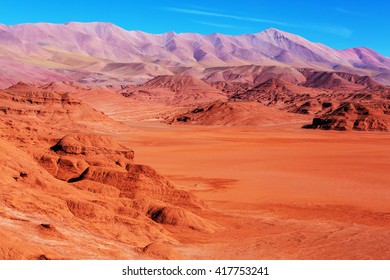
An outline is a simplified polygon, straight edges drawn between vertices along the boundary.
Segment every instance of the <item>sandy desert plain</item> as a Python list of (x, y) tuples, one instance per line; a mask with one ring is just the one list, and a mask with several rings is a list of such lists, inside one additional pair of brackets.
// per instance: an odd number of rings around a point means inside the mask
[(283, 120), (282, 124), (266, 124), (255, 126), (167, 126), (158, 122), (136, 123), (132, 121), (124, 121), (135, 131), (127, 136), (120, 135), (118, 140), (137, 150), (137, 161), (154, 167), (174, 183), (176, 187), (193, 193), (207, 205), (200, 215), (217, 224), (219, 228), (212, 233), (188, 232), (169, 227), (184, 246), (179, 249), (186, 257), (201, 259), (389, 259), (389, 196), (390, 176), (388, 175), (390, 150), (389, 146), (390, 134), (381, 132), (348, 132), (313, 130), (305, 130), (300, 127), (305, 123), (304, 117), (299, 123), (292, 117), (290, 122)]
[[(23, 106), (29, 108), (28, 114), (17, 112), (14, 117), (10, 108), (5, 116), (3, 134), (2, 151), (2, 258), (21, 259), (47, 258), (54, 259), (82, 258), (233, 259), (388, 259), (390, 246), (389, 193), (390, 179), (388, 175), (390, 152), (389, 144), (390, 136), (387, 132), (302, 130), (302, 125), (310, 122), (309, 117), (285, 119), (280, 123), (265, 122), (256, 126), (169, 125), (149, 117), (166, 111), (164, 106), (133, 101), (115, 93), (99, 90), (95, 94), (88, 91), (74, 95), (96, 109), (105, 112), (105, 116), (87, 107), (76, 109), (65, 121), (63, 114), (78, 103), (78, 98), (52, 110), (54, 101), (49, 101), (47, 117), (30, 116), (33, 104), (40, 104), (40, 100), (14, 102), (20, 111)], [(174, 184), (174, 189), (151, 170), (133, 171), (149, 178), (136, 178), (136, 196), (130, 185), (121, 176), (129, 160), (108, 150), (122, 146), (134, 149), (137, 166), (151, 166)], [(57, 155), (50, 149), (65, 134), (76, 137), (63, 145)], [(104, 166), (82, 179), (88, 165)], [(26, 93), (31, 100), (31, 88), (26, 85), (18, 85), (29, 88)], [(97, 146), (103, 149), (95, 155), (93, 151)], [(51, 128), (49, 118), (58, 126)], [(100, 158), (105, 152), (108, 156)]]
[[(247, 52), (240, 52), (242, 65), (215, 67), (217, 56), (229, 60), (211, 48), (196, 52), (197, 66), (185, 67), (171, 61), (116, 63), (72, 50), (59, 50), (42, 43), (25, 55), (11, 56), (7, 49), (8, 68), (1, 73), (0, 110), (0, 259), (320, 259), (390, 259), (390, 89), (387, 82), (390, 59), (366, 49), (351, 49), (344, 52), (326, 49), (328, 56), (344, 63), (344, 69), (336, 72), (325, 67), (324, 48), (297, 36), (272, 29), (255, 35), (278, 51), (285, 48), (273, 66), (260, 66), (243, 62)], [(120, 30), (113, 25), (72, 23), (68, 25), (30, 25), (2, 28), (11, 34), (26, 28), (30, 32), (22, 32), (16, 37), (31, 36), (38, 28), (41, 38), (46, 31), (51, 45), (62, 44), (54, 35), (98, 32), (92, 36), (111, 41), (116, 38), (132, 38), (131, 42), (145, 42), (147, 35)], [(181, 44), (190, 40), (216, 40), (206, 36), (202, 39), (186, 34), (164, 34), (152, 38), (156, 48), (157, 39), (172, 40), (178, 46), (168, 50), (178, 56)], [(355, 60), (372, 64), (368, 71), (346, 64)], [(37, 76), (24, 75), (26, 82), (17, 82), (21, 62), (24, 70)], [(240, 43), (232, 35), (216, 43), (219, 51), (225, 41)], [(286, 66), (293, 56), (298, 66)], [(139, 79), (137, 83), (112, 77)], [(155, 49), (142, 45), (144, 53)], [(314, 58), (320, 61), (315, 71)], [(24, 46), (32, 40), (25, 37)], [(31, 52), (40, 58), (32, 59)], [(304, 67), (303, 61), (312, 61)]]

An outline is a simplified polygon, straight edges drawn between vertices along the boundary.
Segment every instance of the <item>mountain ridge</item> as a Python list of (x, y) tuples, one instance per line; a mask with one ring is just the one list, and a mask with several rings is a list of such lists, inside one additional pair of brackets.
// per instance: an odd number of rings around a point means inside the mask
[[(192, 69), (197, 77), (203, 79), (202, 71), (214, 67), (233, 67), (247, 65), (273, 66), (303, 68), (311, 68), (316, 70), (346, 72), (370, 77), (384, 84), (390, 84), (390, 58), (364, 47), (336, 50), (319, 43), (313, 43), (300, 36), (272, 28), (254, 34), (228, 35), (217, 33), (205, 35), (194, 33), (181, 33), (169, 32), (161, 34), (151, 34), (141, 31), (128, 31), (112, 23), (96, 22), (83, 23), (79, 22), (69, 22), (65, 24), (42, 23), (10, 25), (0, 25), (0, 52), (1, 64), (7, 67), (7, 71), (0, 72), (0, 86), (5, 87), (18, 82), (18, 76), (27, 76), (25, 82), (78, 81), (85, 83), (126, 84), (136, 84), (143, 83), (157, 76), (170, 73), (177, 75), (176, 68), (187, 67)], [(146, 66), (142, 74), (129, 71), (121, 73), (113, 72), (105, 67), (110, 63), (140, 63)], [(133, 70), (131, 64), (128, 69)]]

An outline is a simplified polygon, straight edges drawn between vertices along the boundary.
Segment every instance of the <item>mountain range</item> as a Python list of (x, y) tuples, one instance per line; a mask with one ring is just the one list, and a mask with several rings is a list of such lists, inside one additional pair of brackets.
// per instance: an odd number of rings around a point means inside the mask
[[(168, 75), (193, 76), (209, 82), (233, 81), (254, 83), (264, 82), (270, 78), (277, 78), (293, 84), (303, 84), (308, 82), (306, 72), (315, 70), (321, 72), (350, 73), (372, 79), (386, 85), (390, 84), (390, 58), (364, 47), (336, 50), (319, 43), (314, 43), (296, 35), (271, 28), (259, 33), (234, 36), (216, 33), (208, 35), (189, 33), (178, 34), (171, 32), (160, 34), (150, 34), (139, 31), (127, 31), (111, 23), (83, 23), (72, 22), (64, 24), (36, 23), (37, 24), (0, 25), (0, 87), (8, 87), (20, 81), (28, 82), (76, 81), (86, 84), (142, 84), (157, 76)], [(268, 76), (256, 80), (260, 74)]]
[(0, 27), (0, 259), (53, 260), (76, 259), (367, 259), (390, 259), (389, 178), (390, 136), (390, 59), (366, 48), (336, 50), (275, 29), (269, 29), (259, 33), (237, 36), (164, 33), (160, 35), (124, 30), (109, 23), (79, 23), (57, 24), (39, 23)]

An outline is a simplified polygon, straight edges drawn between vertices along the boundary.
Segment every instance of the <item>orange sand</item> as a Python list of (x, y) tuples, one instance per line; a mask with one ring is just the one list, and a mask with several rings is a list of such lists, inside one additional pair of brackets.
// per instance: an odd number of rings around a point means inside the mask
[(119, 140), (135, 149), (137, 162), (150, 165), (167, 177), (178, 187), (193, 192), (209, 206), (209, 218), (217, 222), (225, 228), (214, 234), (202, 234), (182, 232), (170, 227), (185, 245), (181, 250), (193, 258), (278, 259), (390, 259), (390, 253), (390, 168), (390, 133), (356, 132), (309, 131), (300, 129), (298, 125), (251, 128), (230, 127), (168, 126), (152, 123), (148, 125), (136, 125), (138, 132), (134, 135), (121, 135)]
[[(95, 89), (70, 95), (41, 91), (20, 83), (12, 89), (1, 92), (0, 136), (0, 259), (135, 259), (139, 258), (178, 259), (390, 259), (390, 145), (390, 132), (347, 132), (306, 130), (299, 128), (308, 121), (299, 117), (290, 119), (286, 113), (273, 122), (259, 122), (257, 126), (238, 127), (177, 125), (163, 124), (159, 121), (186, 108), (149, 103), (126, 98), (109, 90)], [(268, 113), (265, 108), (260, 110), (259, 117)], [(161, 175), (171, 180), (173, 185)]]

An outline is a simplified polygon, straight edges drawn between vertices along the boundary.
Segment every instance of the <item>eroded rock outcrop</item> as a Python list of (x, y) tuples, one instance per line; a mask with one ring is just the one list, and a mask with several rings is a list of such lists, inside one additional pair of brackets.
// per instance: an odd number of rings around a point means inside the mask
[[(71, 259), (76, 258), (99, 259), (134, 258), (145, 253), (136, 251), (158, 240), (167, 244), (180, 244), (175, 236), (165, 228), (169, 226), (180, 227), (184, 230), (208, 231), (207, 220), (201, 217), (203, 205), (190, 193), (179, 189), (149, 166), (141, 165), (134, 162), (134, 151), (120, 144), (112, 138), (103, 133), (120, 133), (129, 128), (90, 107), (70, 94), (50, 92), (35, 86), (21, 83), (0, 93), (0, 219), (2, 226), (0, 230), (1, 242), (0, 259)], [(171, 224), (152, 219), (148, 211), (156, 205), (163, 205), (186, 215), (175, 216), (179, 223)], [(205, 221), (203, 229), (197, 221)], [(70, 254), (68, 248), (73, 248)]]
[(333, 110), (318, 117), (314, 118), (312, 124), (303, 126), (303, 128), (321, 129), (328, 130), (336, 130), (343, 131), (347, 130), (370, 131), (388, 131), (390, 124), (390, 104), (383, 102), (371, 103), (365, 102), (365, 103), (344, 102), (340, 106)]

